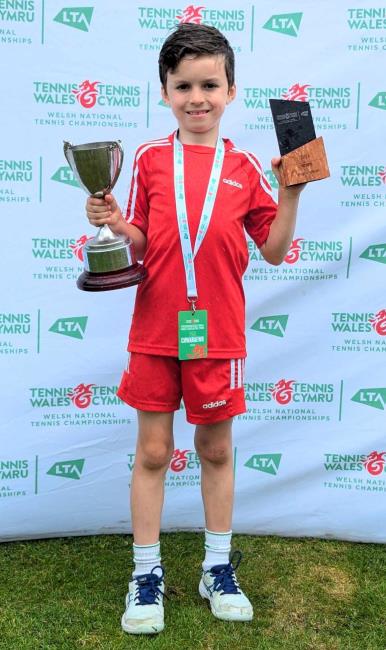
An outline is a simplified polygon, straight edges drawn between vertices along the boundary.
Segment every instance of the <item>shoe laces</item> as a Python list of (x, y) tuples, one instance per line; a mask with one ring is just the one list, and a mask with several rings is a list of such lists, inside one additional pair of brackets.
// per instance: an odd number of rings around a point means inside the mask
[[(154, 567), (150, 573), (137, 576), (135, 576), (136, 588), (136, 592), (134, 600), (136, 605), (147, 605), (158, 604), (159, 597), (164, 595), (160, 588), (164, 574), (163, 566), (159, 565)], [(162, 570), (160, 574), (154, 572), (158, 569)]]
[(237, 594), (241, 593), (236, 580), (235, 571), (238, 567), (241, 561), (242, 555), (241, 551), (234, 551), (228, 564), (218, 565), (213, 566), (210, 570), (210, 574), (214, 577), (213, 590), (221, 592), (223, 594)]

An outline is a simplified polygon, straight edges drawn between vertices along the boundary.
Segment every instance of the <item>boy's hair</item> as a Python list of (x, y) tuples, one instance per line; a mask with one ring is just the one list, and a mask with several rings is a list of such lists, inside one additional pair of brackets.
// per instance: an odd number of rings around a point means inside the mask
[(214, 27), (202, 24), (186, 23), (182, 23), (176, 29), (165, 41), (161, 49), (159, 57), (159, 73), (161, 82), (164, 88), (166, 88), (167, 76), (168, 71), (174, 72), (182, 59), (186, 56), (191, 56), (194, 58), (207, 55), (224, 55), (225, 63), (225, 69), (229, 88), (234, 85), (234, 52), (228, 41), (222, 33)]

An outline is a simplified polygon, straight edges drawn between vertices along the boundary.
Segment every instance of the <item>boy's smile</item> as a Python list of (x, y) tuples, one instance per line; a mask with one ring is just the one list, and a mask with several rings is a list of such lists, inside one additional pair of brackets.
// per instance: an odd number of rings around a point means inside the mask
[(227, 104), (234, 98), (236, 91), (235, 86), (229, 88), (225, 68), (224, 57), (220, 55), (208, 56), (193, 57), (184, 57), (174, 72), (168, 72), (166, 87), (161, 89), (163, 100), (170, 105), (179, 125), (179, 137), (182, 143), (189, 144), (201, 144), (211, 146), (215, 146), (217, 140), (220, 120)]

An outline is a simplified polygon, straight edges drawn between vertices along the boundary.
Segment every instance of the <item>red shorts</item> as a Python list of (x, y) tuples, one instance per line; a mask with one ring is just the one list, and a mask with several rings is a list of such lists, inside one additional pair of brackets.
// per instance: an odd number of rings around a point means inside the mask
[(133, 352), (129, 356), (128, 368), (123, 374), (117, 394), (124, 402), (137, 409), (147, 411), (169, 412), (178, 410), (183, 397), (188, 421), (193, 424), (209, 424), (230, 418), (246, 411), (243, 382), (244, 372), (244, 359), (202, 359), (181, 361), (174, 357), (142, 354)]

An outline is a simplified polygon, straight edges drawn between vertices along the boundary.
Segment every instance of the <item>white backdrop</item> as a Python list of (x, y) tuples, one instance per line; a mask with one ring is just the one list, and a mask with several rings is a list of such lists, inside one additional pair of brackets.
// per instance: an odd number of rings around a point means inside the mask
[[(187, 6), (161, 2), (130, 3), (123, 1), (66, 7), (58, 0), (0, 0), (1, 106), (0, 199), (2, 230), (0, 329), (1, 396), (0, 487), (0, 540), (92, 533), (128, 532), (130, 528), (127, 491), (135, 452), (136, 414), (114, 395), (126, 358), (126, 346), (135, 289), (93, 294), (79, 291), (74, 282), (82, 270), (81, 245), (92, 233), (84, 215), (85, 194), (76, 184), (63, 155), (63, 139), (76, 143), (121, 139), (125, 150), (124, 166), (114, 193), (125, 206), (134, 150), (141, 142), (169, 134), (174, 128), (173, 116), (160, 100), (157, 61), (159, 49), (170, 28), (181, 20), (203, 21), (221, 28), (236, 51), (238, 97), (224, 116), (222, 134), (260, 157), (266, 170), (278, 149), (269, 110), (269, 96), (310, 100), (317, 134), (324, 137), (332, 178), (308, 185), (301, 198), (296, 237), (286, 261), (279, 267), (268, 266), (250, 241), (250, 264), (245, 277), (248, 353), (246, 379), (248, 412), (234, 420), (236, 495), (234, 531), (260, 534), (301, 535), (386, 542), (385, 401), (386, 303), (385, 160), (386, 89), (384, 75), (386, 56), (386, 8), (374, 2), (310, 2), (214, 2)], [(176, 453), (168, 472), (163, 528), (185, 530), (204, 526), (200, 492), (200, 465), (193, 446), (193, 431), (180, 409), (175, 418)]]

